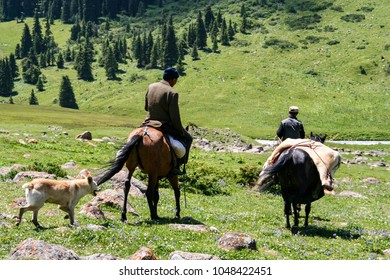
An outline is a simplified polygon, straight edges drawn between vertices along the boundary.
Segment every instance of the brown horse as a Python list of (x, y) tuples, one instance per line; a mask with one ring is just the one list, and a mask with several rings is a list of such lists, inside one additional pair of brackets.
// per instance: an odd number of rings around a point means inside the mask
[(131, 132), (128, 138), (128, 142), (118, 151), (116, 157), (111, 163), (111, 167), (100, 175), (97, 181), (97, 185), (104, 183), (121, 170), (125, 164), (129, 172), (128, 177), (125, 183), (124, 194), (124, 201), (121, 218), (123, 222), (127, 221), (126, 212), (127, 199), (130, 188), (130, 181), (133, 173), (138, 166), (144, 173), (148, 174), (148, 184), (146, 194), (150, 212), (151, 220), (159, 219), (157, 212), (157, 205), (159, 200), (158, 185), (159, 179), (164, 178), (168, 179), (174, 191), (176, 203), (176, 218), (180, 218), (180, 191), (178, 183), (178, 176), (170, 174), (172, 166), (173, 153), (162, 132), (151, 127), (143, 127), (135, 129)]

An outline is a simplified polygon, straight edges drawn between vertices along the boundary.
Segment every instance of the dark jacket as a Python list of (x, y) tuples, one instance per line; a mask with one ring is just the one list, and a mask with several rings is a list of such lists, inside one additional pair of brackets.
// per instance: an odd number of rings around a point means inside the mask
[(288, 138), (296, 139), (301, 138), (305, 138), (305, 133), (304, 128), (302, 122), (297, 119), (295, 115), (290, 115), (290, 116), (282, 121), (277, 131), (277, 136), (283, 141)]

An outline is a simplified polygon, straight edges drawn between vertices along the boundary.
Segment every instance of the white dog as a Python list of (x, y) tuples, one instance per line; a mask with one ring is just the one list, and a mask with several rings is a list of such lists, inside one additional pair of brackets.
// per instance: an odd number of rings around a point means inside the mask
[(77, 179), (68, 181), (64, 181), (47, 179), (34, 179), (33, 181), (26, 183), (21, 187), (25, 189), (25, 194), (27, 202), (26, 206), (20, 208), (17, 226), (20, 224), (24, 212), (29, 211), (33, 211), (33, 219), (32, 221), (36, 227), (41, 227), (38, 222), (38, 212), (45, 202), (56, 204), (58, 204), (60, 209), (69, 214), (65, 218), (69, 217), (71, 226), (74, 226), (74, 209), (81, 198), (88, 194), (96, 195), (98, 188), (91, 175), (88, 171), (83, 170), (81, 174), (82, 179)]

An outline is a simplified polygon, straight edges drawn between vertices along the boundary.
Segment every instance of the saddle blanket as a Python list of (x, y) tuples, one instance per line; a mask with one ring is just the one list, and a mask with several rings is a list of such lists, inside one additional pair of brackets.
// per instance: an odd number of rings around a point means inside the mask
[(292, 148), (296, 148), (301, 149), (307, 152), (312, 159), (316, 166), (318, 170), (323, 187), (329, 191), (333, 190), (332, 183), (332, 179), (335, 172), (338, 168), (341, 160), (340, 154), (336, 151), (319, 142), (314, 141), (309, 139), (294, 139), (288, 138), (277, 146), (265, 163), (263, 169), (273, 164), (277, 160), (279, 156), (284, 150)]

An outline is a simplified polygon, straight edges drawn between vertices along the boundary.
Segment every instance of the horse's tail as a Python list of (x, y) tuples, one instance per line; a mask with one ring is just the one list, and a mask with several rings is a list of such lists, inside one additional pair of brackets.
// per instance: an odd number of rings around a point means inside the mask
[(121, 170), (123, 166), (126, 162), (132, 150), (139, 142), (142, 138), (142, 135), (136, 134), (118, 151), (116, 157), (111, 163), (111, 167), (107, 170), (98, 176), (98, 179), (97, 179), (95, 184), (100, 185), (107, 181), (108, 180)]
[(293, 153), (292, 154), (292, 149), (290, 149), (285, 152), (282, 153), (274, 164), (266, 167), (262, 170), (256, 183), (254, 187), (254, 190), (261, 192), (263, 192), (276, 183), (275, 180), (275, 176), (287, 163), (292, 157)]

